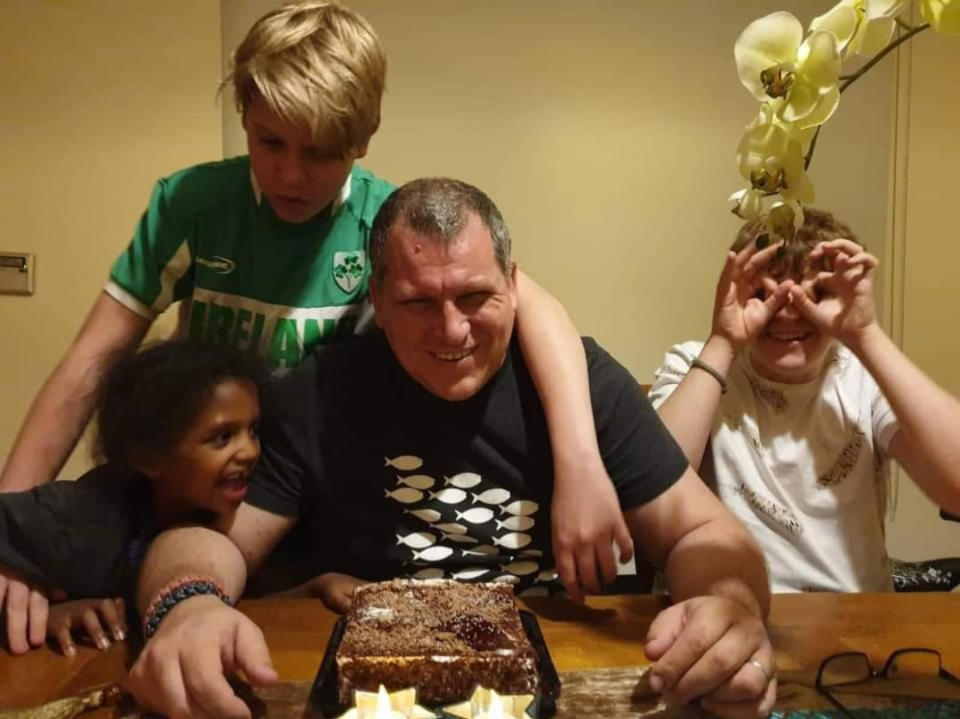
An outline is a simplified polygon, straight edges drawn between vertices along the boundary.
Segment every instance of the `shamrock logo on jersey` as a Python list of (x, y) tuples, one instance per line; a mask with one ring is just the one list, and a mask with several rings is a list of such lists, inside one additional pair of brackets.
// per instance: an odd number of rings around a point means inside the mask
[(358, 286), (363, 276), (366, 263), (366, 255), (363, 250), (347, 252), (335, 252), (333, 262), (333, 274), (336, 284), (345, 292), (350, 293)]

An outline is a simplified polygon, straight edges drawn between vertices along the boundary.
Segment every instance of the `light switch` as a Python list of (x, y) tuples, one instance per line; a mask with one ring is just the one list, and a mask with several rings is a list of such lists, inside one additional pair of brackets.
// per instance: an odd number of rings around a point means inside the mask
[(33, 253), (0, 252), (0, 294), (14, 294), (31, 295), (34, 291), (34, 267), (35, 257)]

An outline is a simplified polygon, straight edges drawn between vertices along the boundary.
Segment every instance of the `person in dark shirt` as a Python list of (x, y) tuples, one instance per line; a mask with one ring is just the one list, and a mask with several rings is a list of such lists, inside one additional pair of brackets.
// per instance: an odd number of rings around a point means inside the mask
[[(370, 232), (371, 296), (381, 334), (328, 348), (272, 386), (264, 402), (264, 450), (247, 498), (224, 535), (201, 527), (177, 528), (156, 538), (145, 561), (137, 594), (149, 640), (127, 683), (143, 706), (159, 713), (185, 715), (197, 706), (210, 716), (249, 716), (247, 709), (228, 686), (224, 676), (240, 668), (255, 685), (275, 680), (262, 634), (248, 619), (220, 599), (241, 593), (248, 572), (257, 568), (275, 544), (297, 524), (314, 540), (307, 561), (336, 571), (327, 601), (334, 604), (354, 582), (399, 576), (511, 582), (523, 594), (544, 594), (557, 583), (550, 542), (551, 448), (542, 407), (514, 338), (516, 275), (506, 225), (492, 201), (478, 189), (454, 180), (428, 179), (410, 182), (385, 201)], [(769, 598), (765, 567), (757, 544), (698, 478), (628, 372), (595, 344), (587, 339), (591, 395), (599, 447), (629, 529), (649, 562), (663, 571), (674, 603), (657, 617), (642, 649), (654, 663), (651, 684), (677, 704), (700, 696), (707, 709), (722, 716), (766, 715), (776, 698), (772, 648), (764, 627)], [(220, 596), (187, 596), (187, 590)]]
[[(153, 535), (172, 524), (187, 521), (209, 523), (232, 513), (246, 494), (251, 472), (260, 455), (258, 434), (260, 372), (256, 361), (238, 351), (204, 348), (178, 342), (155, 344), (120, 362), (104, 382), (97, 409), (98, 440), (96, 453), (101, 463), (77, 480), (48, 483), (24, 492), (0, 494), (0, 607), (4, 612), (9, 646), (16, 655), (42, 643), (49, 629), (67, 654), (74, 652), (69, 630), (82, 627), (102, 649), (109, 645), (101, 624), (101, 616), (116, 639), (123, 634), (123, 604), (110, 599), (90, 602), (90, 598), (125, 597), (133, 587), (138, 566)], [(7, 577), (15, 577), (70, 601), (52, 607), (47, 622), (27, 621), (25, 607), (31, 597), (19, 595)]]

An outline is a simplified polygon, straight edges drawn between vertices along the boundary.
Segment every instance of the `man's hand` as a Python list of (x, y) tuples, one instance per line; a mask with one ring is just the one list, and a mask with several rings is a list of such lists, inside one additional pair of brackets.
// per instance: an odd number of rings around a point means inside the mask
[(798, 286), (790, 290), (790, 301), (804, 316), (821, 331), (837, 339), (856, 352), (861, 339), (870, 327), (876, 324), (876, 317), (872, 283), (874, 272), (878, 264), (877, 259), (851, 240), (839, 239), (820, 243), (810, 253), (809, 260), (827, 259), (832, 265), (832, 270), (820, 272), (816, 279), (816, 287), (823, 295), (817, 300), (813, 299)]
[(242, 670), (249, 681), (256, 686), (269, 685), (277, 679), (262, 632), (251, 620), (213, 596), (199, 596), (180, 602), (164, 619), (157, 632), (146, 645), (130, 672), (127, 688), (145, 709), (177, 719), (192, 717), (224, 717), (247, 719), (252, 715), (245, 703), (234, 694), (225, 677)]
[(47, 634), (58, 642), (65, 655), (72, 656), (76, 654), (76, 647), (72, 637), (73, 631), (82, 629), (100, 650), (105, 650), (111, 645), (106, 629), (115, 640), (121, 641), (126, 637), (125, 605), (122, 598), (105, 598), (101, 599), (86, 599), (63, 602), (54, 604), (50, 607), (47, 625)]
[(0, 608), (5, 619), (5, 629), (8, 646), (12, 654), (17, 655), (25, 653), (32, 647), (43, 646), (46, 637), (49, 602), (46, 593), (22, 580), (18, 574), (0, 565)]
[(729, 719), (745, 717), (766, 717), (773, 707), (776, 697), (775, 661), (772, 647), (763, 622), (743, 604), (726, 598), (703, 596), (693, 598), (669, 607), (657, 616), (649, 630), (645, 647), (646, 655), (656, 663), (651, 670), (651, 688), (662, 693), (668, 703), (679, 706), (700, 697), (701, 706), (712, 714)]
[(758, 250), (755, 244), (750, 244), (738, 253), (729, 252), (717, 284), (712, 327), (712, 334), (725, 339), (735, 354), (739, 352), (762, 331), (772, 317), (786, 302), (792, 281), (777, 282), (763, 275), (762, 271), (774, 258), (783, 243), (777, 243)]
[[(593, 463), (582, 470), (558, 465), (551, 510), (553, 547), (558, 575), (570, 597), (576, 601), (583, 601), (583, 588), (592, 593), (599, 593), (603, 583), (613, 581), (618, 573), (612, 544), (617, 543), (621, 562), (628, 562), (633, 557), (633, 541), (624, 519), (615, 489), (598, 455)], [(560, 472), (568, 472), (567, 476), (560, 477)]]

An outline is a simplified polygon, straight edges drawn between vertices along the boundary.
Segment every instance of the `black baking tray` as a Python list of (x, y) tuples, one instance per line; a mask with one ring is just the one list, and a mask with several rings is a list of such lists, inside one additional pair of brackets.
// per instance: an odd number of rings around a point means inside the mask
[[(519, 610), (521, 624), (537, 655), (537, 668), (539, 676), (539, 684), (532, 706), (526, 711), (534, 719), (546, 719), (554, 715), (561, 688), (560, 680), (548, 650), (535, 615), (527, 610)], [(350, 707), (341, 703), (338, 696), (335, 659), (336, 653), (344, 633), (346, 621), (342, 616), (334, 626), (317, 674), (312, 686), (309, 699), (310, 709), (309, 715), (317, 719), (333, 719), (345, 713)], [(423, 705), (440, 716), (446, 716), (439, 706)], [(470, 698), (464, 697), (459, 702)]]

